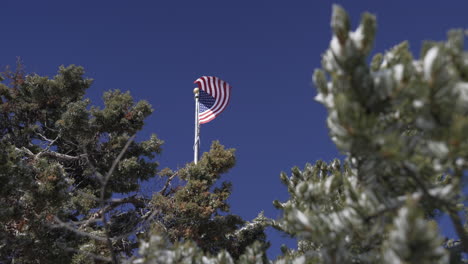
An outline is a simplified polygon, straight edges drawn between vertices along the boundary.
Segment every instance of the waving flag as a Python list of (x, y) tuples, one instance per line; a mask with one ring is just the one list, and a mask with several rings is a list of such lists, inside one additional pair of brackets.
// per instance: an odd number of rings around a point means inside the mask
[(200, 124), (208, 123), (220, 114), (226, 107), (229, 101), (230, 97), (231, 86), (224, 81), (216, 77), (208, 76), (204, 76), (199, 78), (194, 82), (198, 85), (199, 91), (199, 103), (198, 118)]

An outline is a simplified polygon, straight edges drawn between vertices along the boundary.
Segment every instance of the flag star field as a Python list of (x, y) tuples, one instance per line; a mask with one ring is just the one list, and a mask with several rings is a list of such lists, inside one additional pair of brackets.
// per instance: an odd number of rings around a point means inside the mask
[(200, 107), (199, 112), (200, 114), (208, 110), (213, 106), (215, 102), (215, 98), (210, 95), (204, 91), (200, 89), (199, 93)]

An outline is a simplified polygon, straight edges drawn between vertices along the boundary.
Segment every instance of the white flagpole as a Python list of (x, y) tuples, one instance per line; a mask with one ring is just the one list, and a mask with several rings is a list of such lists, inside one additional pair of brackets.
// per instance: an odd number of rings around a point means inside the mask
[(199, 89), (197, 88), (196, 87), (193, 91), (195, 95), (195, 128), (194, 147), (194, 163), (197, 164), (198, 162), (198, 156), (200, 140), (199, 131), (200, 133), (200, 127), (198, 115), (199, 111)]

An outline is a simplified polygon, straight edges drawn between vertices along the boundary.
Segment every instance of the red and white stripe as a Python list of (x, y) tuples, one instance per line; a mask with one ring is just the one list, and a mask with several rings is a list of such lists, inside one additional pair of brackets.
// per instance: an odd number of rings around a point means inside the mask
[(229, 102), (230, 98), (230, 94), (231, 86), (226, 82), (216, 77), (210, 76), (202, 76), (194, 82), (198, 85), (199, 89), (204, 91), (210, 95), (215, 98), (215, 102), (211, 108), (199, 114), (199, 123), (201, 124), (208, 123), (216, 117), (225, 109)]

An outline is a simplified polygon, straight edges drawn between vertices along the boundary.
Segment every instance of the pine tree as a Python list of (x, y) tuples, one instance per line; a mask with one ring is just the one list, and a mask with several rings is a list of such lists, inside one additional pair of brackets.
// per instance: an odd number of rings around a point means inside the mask
[(167, 171), (169, 179), (177, 175), (186, 183), (157, 193), (153, 196), (152, 205), (157, 212), (151, 231), (140, 248), (140, 258), (136, 259), (133, 263), (201, 263), (208, 260), (223, 263), (245, 262), (246, 257), (252, 255), (262, 262), (266, 261), (265, 250), (269, 247), (265, 239), (264, 228), (271, 222), (261, 214), (251, 222), (246, 222), (238, 216), (229, 213), (229, 206), (226, 201), (231, 192), (231, 184), (226, 182), (216, 185), (221, 176), (235, 165), (234, 149), (226, 149), (216, 140), (212, 145), (210, 152), (204, 153), (198, 164), (191, 163), (177, 172)]
[[(468, 252), (468, 242), (465, 225), (461, 218), (466, 210), (464, 206), (463, 179), (468, 157), (467, 139), (468, 129), (468, 52), (463, 51), (463, 30), (449, 31), (447, 42), (426, 42), (423, 46), (420, 60), (414, 59), (405, 41), (384, 54), (376, 54), (368, 66), (367, 59), (372, 47), (376, 30), (376, 21), (373, 15), (365, 13), (358, 28), (351, 32), (348, 14), (339, 6), (334, 6), (331, 25), (334, 33), (329, 48), (323, 56), (322, 68), (314, 72), (313, 79), (318, 91), (316, 99), (328, 109), (328, 125), (333, 142), (346, 157), (343, 163), (338, 160), (328, 163), (320, 161), (301, 170), (294, 168), (290, 177), (284, 174), (280, 177), (288, 188), (290, 199), (285, 203), (275, 202), (276, 206), (284, 211), (284, 217), (275, 223), (276, 227), (299, 239), (298, 250), (285, 250), (286, 254), (279, 263), (288, 263), (293, 261), (313, 263), (450, 263), (460, 263), (460, 252)], [(439, 214), (449, 215), (459, 238), (446, 241), (442, 238), (436, 220)]]
[[(152, 160), (159, 151), (162, 143), (154, 134), (148, 141), (133, 142), (134, 134), (142, 128), (144, 120), (153, 110), (145, 100), (135, 103), (129, 93), (111, 91), (104, 94), (104, 108), (90, 107), (90, 101), (83, 98), (92, 81), (83, 77), (84, 71), (80, 66), (61, 67), (57, 75), (53, 78), (25, 74), (20, 67), (16, 72), (7, 71), (2, 78), (3, 82), (0, 86), (0, 179), (1, 184), (0, 195), (0, 263), (64, 263), (88, 261), (91, 257), (105, 261), (123, 254), (130, 254), (137, 245), (135, 239), (130, 236), (135, 230), (146, 209), (147, 199), (131, 193), (138, 191), (140, 182), (155, 176), (158, 163)], [(120, 193), (122, 198), (116, 199), (113, 193)]]
[(215, 254), (222, 250), (227, 250), (235, 260), (243, 253), (245, 248), (257, 240), (264, 242), (265, 238), (263, 231), (264, 224), (253, 225), (248, 228), (240, 229), (246, 223), (240, 217), (229, 213), (229, 206), (226, 201), (230, 195), (232, 186), (230, 182), (222, 182), (217, 188), (215, 184), (220, 177), (235, 165), (234, 149), (225, 150), (219, 142), (215, 141), (212, 145), (210, 152), (205, 153), (196, 165), (191, 163), (176, 173), (187, 184), (165, 192), (158, 193), (153, 196), (152, 203), (158, 212), (153, 230), (156, 233), (163, 233), (172, 243), (184, 240), (193, 240), (204, 252)]

